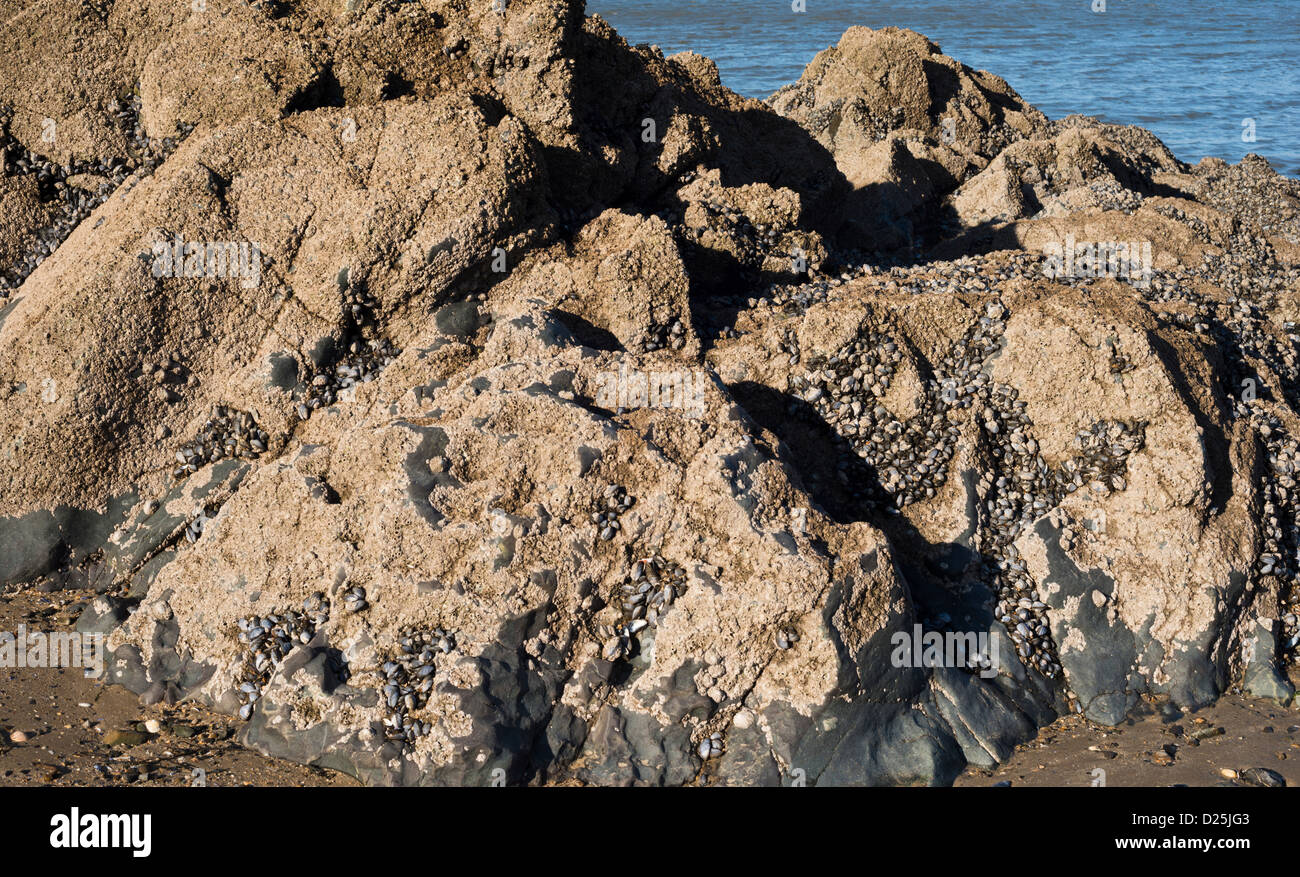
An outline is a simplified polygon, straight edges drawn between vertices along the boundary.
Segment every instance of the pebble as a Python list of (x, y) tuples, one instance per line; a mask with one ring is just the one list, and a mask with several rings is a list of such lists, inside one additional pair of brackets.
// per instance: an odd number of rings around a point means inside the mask
[(131, 747), (143, 744), (148, 741), (148, 735), (144, 732), (133, 730), (114, 729), (107, 732), (104, 737), (104, 743), (111, 746), (118, 746)]
[(1277, 772), (1267, 768), (1255, 767), (1242, 772), (1240, 777), (1242, 781), (1258, 786), (1269, 787), (1286, 787), (1287, 783), (1283, 777)]

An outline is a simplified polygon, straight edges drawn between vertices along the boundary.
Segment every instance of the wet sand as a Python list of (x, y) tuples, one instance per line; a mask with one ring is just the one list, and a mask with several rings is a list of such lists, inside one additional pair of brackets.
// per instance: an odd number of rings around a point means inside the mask
[(1256, 785), (1249, 781), (1255, 775), (1226, 777), (1223, 770), (1243, 774), (1253, 768), (1265, 768), (1283, 777), (1288, 786), (1300, 785), (1300, 710), (1270, 701), (1227, 694), (1215, 704), (1192, 713), (1148, 702), (1149, 714), (1113, 728), (1097, 725), (1077, 716), (1065, 717), (1042, 729), (1036, 739), (1019, 747), (1011, 759), (991, 771), (969, 768), (956, 780), (956, 786), (987, 786), (1008, 781), (1012, 786), (1173, 786)]
[[(240, 722), (191, 704), (141, 706), (138, 697), (123, 687), (106, 685), (84, 676), (82, 669), (0, 668), (0, 786), (358, 786), (350, 776), (261, 756), (235, 742)], [(30, 631), (68, 631), (75, 620), (75, 607), (94, 596), (90, 592), (62, 591), (51, 594), (28, 591), (0, 597), (0, 631), (14, 632), (21, 623)], [(158, 733), (150, 733), (142, 724), (153, 719), (159, 723)], [(13, 732), (29, 737), (23, 742), (11, 742)]]

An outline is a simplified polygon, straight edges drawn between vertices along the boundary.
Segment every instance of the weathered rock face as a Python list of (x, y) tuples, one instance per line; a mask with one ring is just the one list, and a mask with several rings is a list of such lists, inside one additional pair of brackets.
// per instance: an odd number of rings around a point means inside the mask
[(941, 53), (938, 46), (920, 34), (899, 28), (870, 29), (856, 26), (848, 30), (837, 45), (817, 54), (798, 83), (785, 87), (772, 96), (771, 103), (779, 112), (801, 122), (835, 153), (837, 160), (852, 162), (855, 152), (870, 148), (893, 131), (909, 129), (940, 140), (958, 152), (966, 152), (988, 161), (1014, 140), (1041, 129), (1048, 120), (1025, 102), (1000, 77), (970, 68)]
[[(52, 80), (21, 53), (0, 70), (6, 161), (0, 183), (0, 254), (9, 260), (0, 314), (0, 584), (99, 589), (80, 627), (110, 634), (112, 678), (152, 700), (190, 696), (247, 719), (246, 742), (266, 752), (346, 770), (372, 783), (897, 784), (949, 782), (966, 763), (992, 765), (1066, 709), (1114, 724), (1155, 698), (1195, 707), (1238, 684), (1258, 696), (1291, 697), (1283, 671), (1300, 636), (1296, 619), (1299, 187), (1258, 160), (1183, 166), (1146, 132), (1072, 118), (1051, 125), (995, 77), (966, 69), (916, 33), (855, 29), (767, 105), (728, 93), (708, 59), (629, 46), (577, 3), (279, 5), (275, 10), (209, 1), (157, 31), (53, 4), (52, 39), (91, 58), (109, 34), (127, 46), (107, 67), (71, 64)], [(74, 120), (67, 139), (43, 140), (32, 110)], [(0, 45), (19, 45), (35, 6), (0, 24)], [(862, 253), (935, 242), (927, 262), (893, 251), (885, 268)], [(930, 637), (970, 648), (928, 657)]]
[(965, 228), (1035, 216), (1065, 216), (1089, 208), (1131, 210), (1147, 196), (1169, 193), (1169, 186), (1161, 180), (1188, 170), (1154, 136), (1141, 129), (1102, 124), (1080, 117), (1071, 117), (1052, 127), (1056, 136), (1022, 140), (1007, 147), (977, 175), (965, 183), (947, 199), (952, 217)]
[(1023, 101), (1000, 77), (970, 68), (941, 53), (938, 46), (916, 32), (894, 28), (875, 30), (856, 26), (847, 31), (838, 44), (818, 54), (797, 83), (784, 87), (768, 100), (775, 110), (807, 128), (834, 156), (836, 164), (855, 191), (844, 199), (861, 233), (883, 247), (909, 246), (938, 200), (979, 171), (1013, 141), (1045, 130), (1047, 118)]
[[(476, 337), (411, 347), (345, 411), (312, 418), (296, 455), (252, 471), (206, 525), (197, 544), (157, 574), (142, 609), (114, 637), (114, 644), (139, 644), (141, 667), (124, 664), (125, 679), (171, 665), (205, 682), (194, 692), (232, 710), (250, 647), (238, 641), (230, 619), (295, 610), (325, 582), (365, 588), (366, 610), (348, 613), (337, 593), (328, 625), (316, 631), (311, 647), (351, 668), (346, 684), (328, 676), (329, 660), (289, 664), (263, 692), (250, 741), (301, 759), (324, 738), (359, 772), (391, 780), (402, 750), (376, 729), (398, 712), (374, 694), (385, 685), (383, 665), (398, 655), (394, 632), (438, 628), (455, 632), (455, 651), (439, 657), (427, 701), (404, 717), (432, 725), (409, 754), (414, 774), (434, 782), (487, 782), (497, 768), (518, 780), (534, 770), (561, 772), (565, 763), (532, 764), (534, 740), (583, 756), (572, 772), (590, 781), (688, 782), (698, 770), (690, 737), (723, 730), (743, 705), (762, 722), (819, 708), (865, 671), (885, 675), (884, 656), (862, 653), (908, 610), (885, 542), (866, 525), (834, 529), (812, 512), (806, 529), (792, 534), (787, 508), (808, 503), (744, 416), (703, 371), (700, 404), (715, 417), (692, 418), (688, 409), (639, 413), (622, 425), (591, 403), (601, 374), (656, 363), (581, 347), (549, 313), (534, 305), (494, 313)], [(625, 584), (640, 557), (661, 557), (685, 573), (672, 600), (660, 602), (658, 619), (623, 640), (602, 630), (624, 624)], [(609, 540), (590, 516), (608, 506), (610, 484), (632, 499)], [(424, 394), (406, 385), (432, 371), (447, 382)], [(799, 636), (798, 651), (779, 652), (777, 634)], [(154, 514), (185, 514), (188, 498), (177, 498)], [(472, 368), (456, 370), (455, 360), (470, 357)]]
[[(161, 430), (181, 437), (194, 434), (216, 404), (230, 400), (278, 433), (292, 415), (291, 391), (272, 376), (277, 356), (287, 356), (304, 377), (311, 361), (333, 356), (321, 343), (342, 337), (360, 321), (408, 309), (417, 290), (425, 308), (445, 300), (500, 248), (509, 252), (539, 238), (544, 206), (536, 197), (537, 155), (526, 129), (510, 119), (491, 125), (473, 105), (453, 99), (430, 104), (411, 102), (359, 112), (358, 138), (340, 148), (337, 111), (321, 112), (292, 123), (248, 120), (224, 131), (195, 136), (154, 175), (108, 202), (38, 269), (12, 298), (0, 368), (24, 381), (7, 385), (1, 404), (7, 424), (3, 513), (24, 507), (91, 506), (132, 489), (144, 477), (162, 484), (174, 453), (157, 440)], [(186, 246), (202, 233), (201, 241), (246, 243), (245, 251), (231, 252), (225, 269), (187, 278), (170, 252), (177, 238)], [(366, 173), (390, 183), (367, 186)]]
[[(1219, 641), (1227, 618), (1260, 612), (1272, 601), (1243, 593), (1260, 549), (1260, 533), (1250, 516), (1261, 500), (1258, 484), (1232, 474), (1253, 471), (1257, 453), (1244, 431), (1230, 447), (1226, 440), (1234, 430), (1222, 401), (1202, 384), (1206, 376), (1183, 371), (1199, 358), (1184, 338), (1161, 331), (1154, 317), (1122, 291), (1098, 290), (1093, 294), (1057, 295), (1013, 309), (1002, 354), (989, 372), (995, 381), (1014, 382), (1036, 432), (1041, 458), (1053, 468), (1083, 456), (1087, 460), (1054, 518), (1049, 514), (1018, 535), (1015, 545), (1050, 609), (1051, 629), (1066, 676), (1088, 715), (1107, 724), (1121, 721), (1145, 690), (1173, 695), (1178, 702), (1195, 705), (1211, 701), (1228, 681), (1231, 659)], [(1141, 436), (1140, 448), (1125, 442), (1124, 427)], [(1115, 451), (1128, 451), (1117, 466)]]

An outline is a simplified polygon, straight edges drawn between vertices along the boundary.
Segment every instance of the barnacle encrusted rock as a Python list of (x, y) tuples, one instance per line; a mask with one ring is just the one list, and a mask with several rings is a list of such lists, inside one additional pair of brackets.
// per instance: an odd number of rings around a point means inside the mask
[[(97, 589), (80, 629), (110, 634), (110, 678), (154, 701), (188, 696), (245, 719), (247, 745), (380, 783), (933, 784), (949, 782), (966, 764), (993, 765), (1065, 710), (1117, 724), (1152, 697), (1196, 707), (1234, 687), (1283, 700), (1297, 642), (1300, 186), (1258, 159), (1183, 165), (1149, 133), (1074, 117), (1051, 124), (995, 76), (966, 68), (911, 31), (854, 29), (767, 104), (728, 92), (708, 59), (629, 45), (578, 2), (318, 3), (76, 6), (57, 2), (19, 5), (0, 25), (3, 174), (0, 178), (0, 256), (21, 267), (0, 299), (0, 585)], [(911, 648), (924, 637), (971, 638), (966, 660), (931, 659)], [(41, 67), (27, 47), (38, 5), (58, 58)]]

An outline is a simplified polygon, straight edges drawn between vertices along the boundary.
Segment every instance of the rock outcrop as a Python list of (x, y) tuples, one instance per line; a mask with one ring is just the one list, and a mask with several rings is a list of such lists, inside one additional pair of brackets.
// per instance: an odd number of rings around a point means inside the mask
[(830, 153), (853, 190), (841, 200), (855, 227), (885, 250), (906, 247), (928, 239), (941, 199), (996, 159), (1010, 143), (1046, 130), (1047, 118), (1027, 103), (999, 77), (970, 68), (941, 53), (938, 46), (916, 32), (891, 28), (877, 30), (854, 26), (838, 44), (816, 55), (799, 81), (778, 91), (768, 101), (778, 112), (805, 127)]
[[(630, 46), (577, 2), (222, 5), (108, 8), (25, 2), (0, 25), (3, 170), (0, 192), (0, 584), (96, 589), (79, 629), (108, 636), (111, 678), (150, 701), (190, 697), (246, 719), (249, 746), (385, 784), (943, 784), (968, 764), (993, 765), (1065, 710), (1111, 725), (1162, 700), (1194, 708), (1233, 688), (1284, 700), (1297, 640), (1300, 186), (1258, 159), (1183, 165), (1150, 133), (1077, 118), (1050, 123), (997, 77), (962, 66), (917, 33), (853, 29), (767, 104), (729, 93), (709, 60)], [(25, 46), (36, 16), (67, 58), (41, 69)]]

